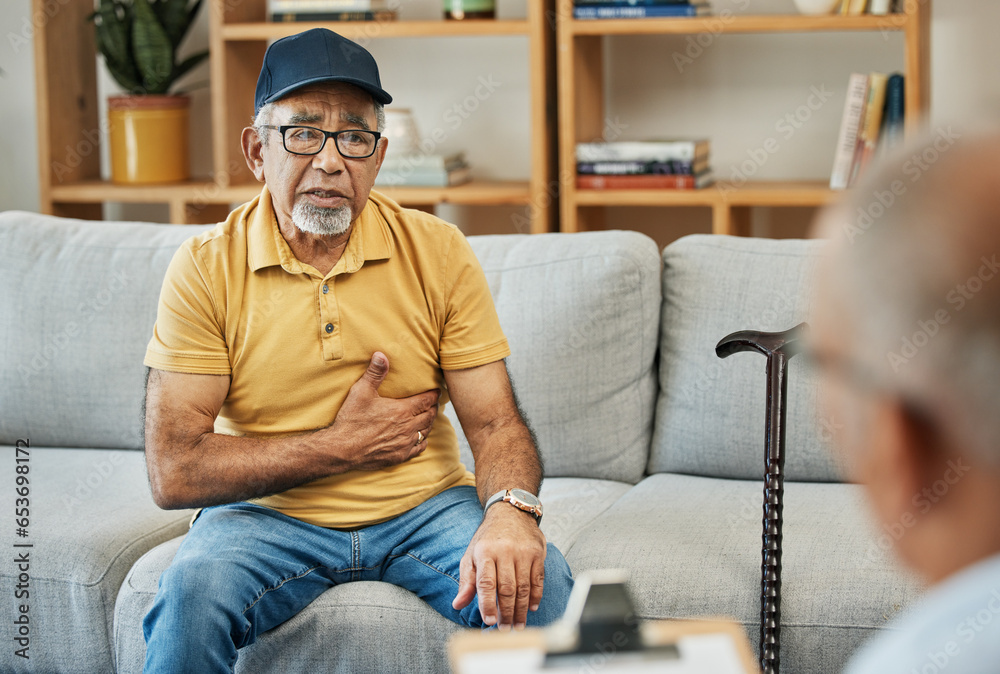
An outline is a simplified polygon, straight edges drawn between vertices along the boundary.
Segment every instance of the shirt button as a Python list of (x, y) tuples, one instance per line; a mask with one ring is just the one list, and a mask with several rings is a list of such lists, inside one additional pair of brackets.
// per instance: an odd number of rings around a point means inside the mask
[(325, 325), (325, 330), (328, 334), (333, 332), (334, 328), (333, 323), (329, 323)]
[(325, 283), (322, 287), (322, 290), (323, 294), (327, 294), (329, 291), (328, 285), (326, 284)]

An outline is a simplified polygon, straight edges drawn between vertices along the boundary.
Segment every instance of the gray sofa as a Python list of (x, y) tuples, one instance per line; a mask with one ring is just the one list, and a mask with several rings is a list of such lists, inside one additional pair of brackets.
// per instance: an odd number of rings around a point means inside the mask
[[(652, 240), (631, 231), (569, 235), (472, 237), (513, 351), (509, 364), (519, 396), (539, 439), (546, 469), (543, 528), (577, 573), (590, 568), (628, 568), (640, 618), (731, 615), (744, 624), (753, 643), (757, 637), (765, 379), (763, 357), (749, 353), (718, 360), (713, 347), (721, 337), (740, 329), (782, 330), (806, 318), (809, 308), (808, 280), (820, 242), (689, 236), (659, 252)], [(139, 672), (144, 654), (141, 620), (185, 531), (191, 512), (161, 512), (151, 500), (143, 462), (141, 428), (145, 347), (153, 324), (161, 277), (177, 245), (201, 228), (66, 220), (20, 212), (0, 213), (0, 419), (0, 501), (9, 509), (15, 500), (15, 441), (30, 438), (30, 518), (27, 537), (17, 537), (11, 512), (4, 527), (0, 672)], [(841, 483), (823, 437), (835, 421), (816, 418), (816, 383), (803, 361), (790, 365), (781, 661), (785, 672), (835, 672), (862, 641), (876, 634), (913, 595), (916, 587), (883, 553), (884, 541), (868, 525), (858, 487)], [(445, 638), (457, 629), (408, 592), (384, 583), (357, 583), (332, 588), (291, 621), (267, 634), (241, 653), (237, 672), (445, 672)], [(10, 590), (19, 580), (11, 545), (30, 541), (29, 598), (15, 601)], [(15, 605), (29, 605), (29, 661), (13, 655)]]

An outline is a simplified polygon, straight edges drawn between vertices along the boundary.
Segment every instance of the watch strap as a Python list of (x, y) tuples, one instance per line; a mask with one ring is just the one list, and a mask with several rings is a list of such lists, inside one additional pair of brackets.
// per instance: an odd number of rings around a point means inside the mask
[(487, 501), (484, 507), (484, 517), (486, 512), (491, 507), (497, 503), (503, 501), (508, 491), (507, 489), (503, 489), (490, 497)]
[(508, 489), (505, 489), (498, 492), (491, 496), (485, 504), (483, 513), (484, 517), (489, 508), (500, 502), (511, 502), (512, 507), (513, 507), (533, 515), (540, 526), (541, 515), (537, 513), (526, 510), (517, 505), (513, 504), (508, 496), (512, 491)]

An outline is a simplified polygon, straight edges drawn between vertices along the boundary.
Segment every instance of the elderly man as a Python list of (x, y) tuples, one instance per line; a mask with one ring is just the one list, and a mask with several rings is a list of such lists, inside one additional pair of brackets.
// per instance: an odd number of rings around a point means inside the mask
[(847, 670), (853, 674), (915, 674), (997, 672), (1000, 662), (1000, 372), (1000, 135), (958, 141), (942, 132), (895, 159), (820, 219), (820, 233), (835, 240), (818, 282), (812, 344), (824, 377), (826, 404), (840, 430), (836, 441), (850, 476), (864, 484), (880, 528), (892, 534), (899, 558), (932, 585), (927, 595), (893, 624), (894, 629), (859, 652)]
[[(146, 453), (154, 499), (163, 508), (203, 508), (160, 582), (159, 592), (144, 622), (148, 672), (229, 672), (240, 649), (293, 616), (329, 587), (354, 580), (382, 580), (409, 589), (446, 617), (460, 624), (506, 628), (548, 623), (562, 615), (573, 582), (566, 561), (539, 531), (541, 466), (533, 438), (518, 409), (503, 360), (509, 353), (482, 270), (459, 230), (428, 214), (406, 210), (370, 189), (386, 153), (382, 106), (392, 99), (381, 87), (376, 63), (365, 49), (327, 30), (317, 29), (277, 41), (267, 49), (256, 92), (254, 126), (244, 129), (241, 141), (247, 164), (264, 187), (259, 197), (235, 210), (227, 221), (183, 244), (168, 269), (147, 354)], [(475, 477), (460, 464), (455, 430), (438, 410), (450, 397), (475, 454)]]

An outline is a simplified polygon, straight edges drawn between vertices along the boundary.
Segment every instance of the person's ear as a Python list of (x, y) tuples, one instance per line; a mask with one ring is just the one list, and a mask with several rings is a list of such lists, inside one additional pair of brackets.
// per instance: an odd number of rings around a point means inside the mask
[(241, 148), (247, 165), (253, 173), (256, 179), (260, 182), (264, 182), (264, 167), (262, 143), (257, 131), (254, 127), (245, 127), (242, 132), (241, 137)]
[(389, 140), (384, 136), (379, 139), (377, 143), (375, 157), (376, 155), (376, 174), (377, 174), (384, 160)]
[(873, 435), (873, 442), (879, 445), (871, 450), (879, 456), (877, 469), (878, 475), (872, 476), (873, 498), (881, 502), (880, 507), (883, 517), (889, 517), (889, 521), (895, 521), (913, 511), (923, 490), (940, 477), (946, 454), (942, 445), (940, 435), (934, 427), (933, 423), (910, 405), (899, 399), (880, 402), (875, 421), (878, 429)]

